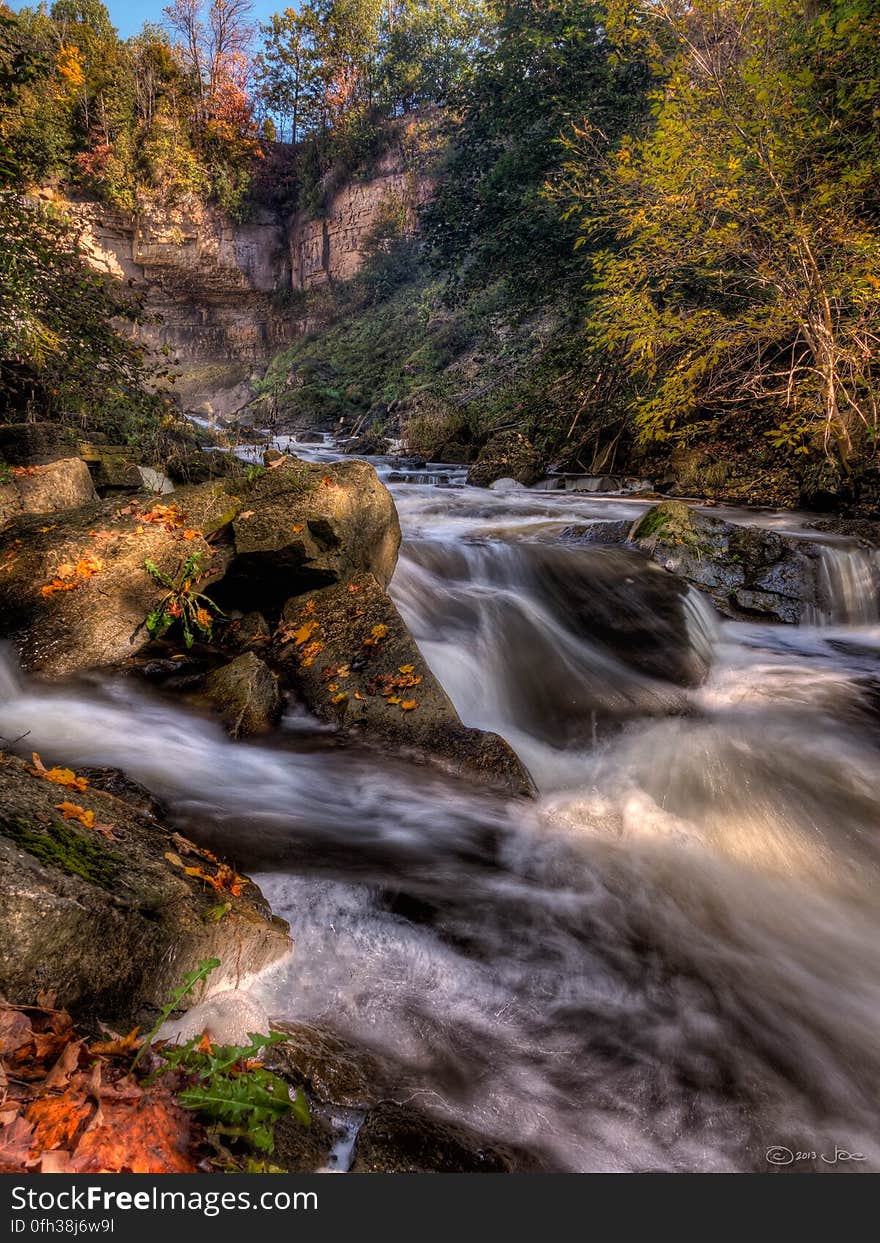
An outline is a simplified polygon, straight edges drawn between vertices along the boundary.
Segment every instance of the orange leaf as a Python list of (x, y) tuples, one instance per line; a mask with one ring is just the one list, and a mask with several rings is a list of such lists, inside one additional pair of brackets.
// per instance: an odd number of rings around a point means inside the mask
[(102, 1104), (103, 1123), (86, 1132), (80, 1141), (70, 1165), (71, 1173), (125, 1172), (153, 1174), (170, 1173), (195, 1173), (196, 1167), (192, 1154), (194, 1145), (193, 1117), (174, 1102), (170, 1092), (155, 1089), (132, 1103), (109, 1101)]
[(141, 1041), (138, 1037), (140, 1027), (136, 1027), (124, 1037), (116, 1037), (107, 1041), (97, 1042), (89, 1047), (90, 1055), (115, 1056), (126, 1056), (134, 1052), (140, 1047)]
[(419, 705), (418, 701), (414, 700), (405, 700), (400, 703), (401, 711), (411, 711), (417, 708)]
[(74, 819), (79, 821), (86, 827), (91, 829), (95, 827), (95, 812), (91, 810), (87, 810), (76, 804), (69, 802), (65, 802), (55, 805), (56, 809), (61, 811), (65, 820)]
[(309, 621), (295, 631), (292, 636), (292, 640), (297, 647), (301, 646), (307, 642), (318, 627), (317, 621)]

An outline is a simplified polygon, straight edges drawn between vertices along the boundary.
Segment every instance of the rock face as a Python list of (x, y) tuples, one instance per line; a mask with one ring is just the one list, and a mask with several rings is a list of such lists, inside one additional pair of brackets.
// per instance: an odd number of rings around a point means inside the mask
[(432, 182), (430, 176), (412, 172), (402, 145), (394, 142), (381, 158), (369, 179), (349, 180), (328, 194), (323, 209), (317, 219), (305, 212), (295, 215), (289, 223), (291, 273), (293, 288), (309, 288), (335, 281), (347, 281), (357, 274), (364, 262), (365, 242), (383, 213), (396, 206), (404, 206), (414, 222), (419, 208), (431, 194)]
[(737, 618), (761, 617), (782, 623), (797, 624), (831, 608), (821, 570), (822, 547), (810, 541), (796, 539), (755, 527), (743, 527), (697, 513), (682, 502), (670, 501), (655, 507), (631, 528), (630, 539), (662, 565), (709, 594), (723, 614)]
[(204, 693), (217, 708), (233, 737), (240, 737), (267, 731), (273, 724), (280, 708), (280, 697), (277, 676), (252, 652), (245, 652), (226, 665), (212, 671), (205, 680)]
[(399, 523), (392, 499), (371, 466), (358, 460), (322, 467), (289, 457), (277, 460), (242, 493), (243, 501), (233, 523), (235, 559), (223, 586), (222, 599), (246, 602), (251, 609), (277, 611), (294, 592), (342, 581), (358, 571), (369, 571), (385, 587), (393, 574), (401, 537)]
[(97, 500), (97, 496), (88, 467), (79, 457), (71, 457), (42, 465), (13, 467), (9, 473), (9, 483), (0, 484), (0, 527), (20, 514), (47, 514), (81, 507)]
[[(184, 975), (205, 958), (218, 957), (222, 962), (211, 978), (211, 988), (234, 988), (247, 976), (285, 955), (292, 948), (286, 924), (270, 914), (257, 888), (247, 881), (239, 898), (228, 892), (221, 896), (204, 880), (186, 874), (184, 866), (194, 866), (213, 876), (219, 866), (153, 816), (147, 798), (130, 795), (119, 778), (116, 795), (92, 787), (72, 790), (32, 773), (26, 762), (7, 755), (0, 760), (0, 883), (5, 897), (0, 910), (0, 990), (14, 1003), (32, 1003), (41, 989), (55, 992), (62, 1007), (86, 1002), (106, 1015), (130, 1016), (133, 997), (147, 1005), (160, 1005)], [(207, 917), (218, 901), (230, 903), (221, 920)], [(61, 803), (84, 815), (64, 818)], [(86, 825), (91, 812), (97, 828)]]
[[(145, 294), (148, 311), (159, 320), (138, 329), (147, 345), (170, 347), (182, 361), (196, 364), (265, 361), (307, 326), (302, 313), (294, 314), (285, 302), (291, 291), (352, 278), (364, 263), (366, 240), (382, 215), (394, 204), (404, 204), (414, 220), (418, 206), (430, 194), (431, 177), (412, 171), (402, 128), (367, 179), (346, 179), (333, 186), (328, 178), (320, 212), (299, 212), (290, 218), (266, 207), (245, 223), (233, 222), (216, 209), (192, 199), (171, 207), (144, 203), (135, 216), (89, 201), (62, 204), (78, 223), (87, 257), (94, 268)], [(211, 396), (214, 390), (206, 382), (202, 395)]]
[(149, 311), (161, 321), (141, 328), (143, 339), (151, 346), (169, 346), (184, 359), (253, 359), (266, 357), (288, 340), (295, 326), (277, 307), (277, 295), (290, 287), (289, 253), (284, 221), (267, 212), (248, 224), (234, 224), (213, 208), (192, 200), (171, 208), (144, 207), (136, 217), (91, 201), (66, 205), (80, 227), (87, 258), (95, 268), (145, 294)]
[(455, 771), (475, 775), (514, 794), (532, 794), (532, 781), (509, 745), (499, 736), (464, 727), (444, 690), (432, 674), (392, 602), (372, 575), (361, 573), (337, 585), (289, 599), (273, 644), (273, 657), (314, 714), (343, 728), (359, 731), (372, 742), (414, 748), (445, 761)]

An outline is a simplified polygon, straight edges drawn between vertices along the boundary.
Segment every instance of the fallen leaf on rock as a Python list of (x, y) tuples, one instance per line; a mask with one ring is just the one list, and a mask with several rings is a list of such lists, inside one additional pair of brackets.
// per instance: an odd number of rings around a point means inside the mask
[(381, 623), (372, 627), (370, 636), (363, 641), (364, 646), (375, 646), (388, 635), (388, 626)]
[(321, 486), (328, 488), (334, 488), (338, 486), (330, 476), (326, 475), (321, 478)]
[(309, 621), (294, 631), (293, 635), (291, 636), (295, 646), (301, 646), (307, 642), (318, 628), (318, 623), (315, 621)]
[(292, 526), (292, 530), (294, 534), (300, 534), (304, 529), (304, 524), (299, 523)]
[(79, 805), (69, 802), (63, 802), (63, 803), (55, 805), (57, 810), (61, 811), (62, 815), (65, 820), (74, 819), (80, 822), (86, 827), (91, 829), (95, 827), (95, 815), (94, 811), (85, 809)]
[(28, 1104), (25, 1116), (33, 1131), (31, 1146), (35, 1156), (44, 1150), (60, 1148), (69, 1150), (91, 1117), (93, 1108), (83, 1092), (72, 1089), (59, 1094), (45, 1095)]
[(9, 1173), (18, 1172), (28, 1163), (32, 1144), (32, 1129), (23, 1117), (19, 1116), (10, 1124), (0, 1129), (0, 1171)]
[(279, 458), (274, 460), (268, 466), (269, 470), (276, 469), (288, 460), (288, 455), (284, 455)]
[(358, 584), (350, 583), (347, 589), (350, 594), (356, 594), (360, 592), (361, 588)]
[(418, 701), (414, 700), (405, 700), (400, 703), (401, 711), (411, 711), (416, 709), (419, 705)]
[(5, 1010), (0, 1013), (0, 1057), (7, 1057), (14, 1053), (21, 1048), (32, 1043), (32, 1026), (30, 1021), (22, 1011)]
[(96, 574), (100, 573), (104, 568), (104, 563), (101, 558), (87, 554), (72, 563), (62, 563), (57, 569), (51, 582), (41, 587), (41, 593), (44, 598), (58, 592), (70, 591), (80, 586)]
[(333, 696), (331, 701), (334, 705), (338, 705), (344, 703), (348, 698), (348, 694), (345, 692), (339, 692)]
[(300, 661), (303, 667), (310, 667), (314, 660), (324, 649), (324, 644), (316, 641), (309, 644), (300, 651)]
[(77, 775), (71, 770), (66, 768), (54, 767), (50, 769), (45, 768), (38, 753), (32, 752), (33, 767), (29, 770), (32, 775), (39, 776), (54, 783), (73, 790), (84, 791), (88, 785), (88, 779)]
[(238, 514), (238, 520), (246, 520), (254, 516), (255, 511), (251, 510), (247, 510)]

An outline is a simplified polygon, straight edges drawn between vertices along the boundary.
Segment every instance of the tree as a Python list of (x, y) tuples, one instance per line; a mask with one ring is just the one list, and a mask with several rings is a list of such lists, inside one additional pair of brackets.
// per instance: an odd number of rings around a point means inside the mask
[(255, 73), (259, 96), (264, 106), (277, 121), (279, 135), (283, 138), (285, 122), (289, 125), (290, 140), (293, 144), (299, 140), (301, 129), (309, 127), (308, 104), (314, 89), (314, 45), (309, 20), (292, 8), (286, 8), (283, 13), (273, 15), (268, 24), (261, 24), (259, 29), (264, 39), (264, 45), (256, 60)]
[(426, 216), (426, 237), (436, 265), (448, 271), (459, 269), (473, 285), (501, 278), (522, 298), (541, 301), (559, 290), (561, 282), (575, 285), (584, 279), (580, 265), (573, 261), (576, 225), (561, 219), (560, 208), (545, 195), (545, 184), (557, 175), (564, 157), (559, 135), (586, 115), (610, 143), (644, 105), (646, 74), (640, 61), (621, 64), (614, 60), (601, 6), (588, 0), (504, 0), (497, 8), (496, 27), (485, 38), (452, 103), (461, 119), (450, 135), (454, 151)]
[(801, 455), (819, 449), (835, 456), (846, 473), (855, 454), (875, 452), (880, 374), (880, 150), (876, 128), (880, 97), (880, 12), (871, 0), (693, 0), (689, 4), (660, 0), (626, 7), (630, 30), (664, 68), (665, 82), (655, 96), (652, 132), (622, 141), (609, 161), (598, 149), (596, 125), (586, 124), (569, 147), (564, 189), (585, 241), (613, 241), (594, 267), (600, 293), (591, 333), (601, 347), (623, 349), (641, 387), (635, 417), (643, 439), (685, 439), (734, 423), (749, 434), (763, 431), (773, 443)]
[(86, 266), (76, 236), (67, 220), (11, 192), (0, 193), (0, 414), (13, 421), (37, 410), (41, 417), (59, 418), (90, 427), (103, 426), (117, 436), (139, 436), (156, 426), (157, 415), (165, 408), (161, 398), (147, 389), (152, 375), (141, 346), (118, 329), (118, 320), (138, 321), (142, 309)]

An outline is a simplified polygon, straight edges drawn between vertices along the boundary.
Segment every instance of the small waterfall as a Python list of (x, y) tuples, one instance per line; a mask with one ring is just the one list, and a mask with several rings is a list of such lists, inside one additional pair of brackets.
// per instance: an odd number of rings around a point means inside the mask
[(818, 581), (820, 596), (828, 603), (815, 620), (819, 625), (841, 623), (856, 626), (868, 626), (880, 623), (880, 552), (859, 547), (834, 543), (822, 545)]

